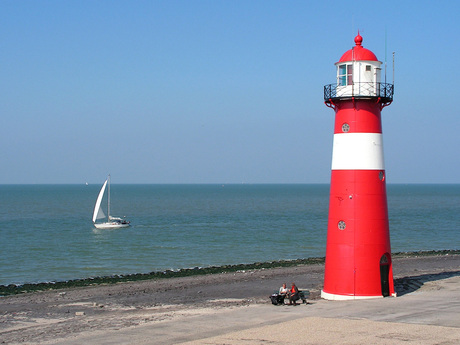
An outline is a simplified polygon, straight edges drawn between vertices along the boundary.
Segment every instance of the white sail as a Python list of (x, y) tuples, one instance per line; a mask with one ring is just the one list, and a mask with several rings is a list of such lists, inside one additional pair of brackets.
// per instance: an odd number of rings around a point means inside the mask
[(106, 180), (103, 185), (101, 189), (97, 198), (93, 214), (93, 219), (92, 217), (93, 223), (98, 219), (105, 218), (105, 215), (103, 211), (102, 212), (101, 204), (104, 194), (107, 184), (108, 180)]

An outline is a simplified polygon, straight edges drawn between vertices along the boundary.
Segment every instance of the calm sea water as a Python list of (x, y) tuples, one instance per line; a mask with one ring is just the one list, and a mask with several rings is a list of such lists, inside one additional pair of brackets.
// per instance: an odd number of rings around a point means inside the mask
[[(114, 230), (97, 230), (92, 226), (91, 215), (100, 185), (0, 185), (0, 285), (15, 283), (55, 281), (117, 274), (142, 273), (172, 269), (325, 256), (329, 185), (120, 185), (112, 184), (112, 215), (125, 216), (133, 223), (130, 228)], [(404, 251), (460, 249), (460, 185), (387, 185), (392, 251)]]

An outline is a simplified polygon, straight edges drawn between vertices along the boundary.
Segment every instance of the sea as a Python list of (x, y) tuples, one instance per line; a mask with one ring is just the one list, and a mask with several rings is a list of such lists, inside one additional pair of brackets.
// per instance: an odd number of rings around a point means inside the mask
[[(91, 219), (96, 198), (101, 185), (96, 184), (82, 185), (0, 185), (0, 285), (48, 282), (189, 268), (290, 260), (325, 256), (329, 193), (329, 184), (271, 184), (137, 185), (111, 184), (111, 215), (124, 216), (132, 222), (129, 228), (110, 230), (94, 229)], [(387, 188), (391, 243), (393, 252), (460, 249), (460, 184), (447, 185), (389, 184)]]

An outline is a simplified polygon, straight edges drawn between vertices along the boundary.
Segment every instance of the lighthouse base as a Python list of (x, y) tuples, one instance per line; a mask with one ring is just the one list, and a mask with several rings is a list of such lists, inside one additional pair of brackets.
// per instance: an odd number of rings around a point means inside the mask
[(368, 299), (383, 298), (383, 295), (369, 296), (346, 295), (333, 294), (325, 292), (321, 289), (321, 298), (328, 300), (351, 300), (364, 299)]

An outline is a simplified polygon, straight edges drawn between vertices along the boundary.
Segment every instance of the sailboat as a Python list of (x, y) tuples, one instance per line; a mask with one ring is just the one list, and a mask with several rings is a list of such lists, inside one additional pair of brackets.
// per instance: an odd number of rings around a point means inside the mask
[[(130, 222), (122, 218), (110, 216), (110, 174), (108, 177), (105, 181), (98, 195), (94, 209), (92, 220), (94, 225), (98, 229), (113, 229), (129, 227), (130, 226)], [(104, 213), (101, 206), (102, 200), (107, 187), (108, 194), (107, 217)], [(101, 219), (107, 220), (103, 222), (96, 222)]]

